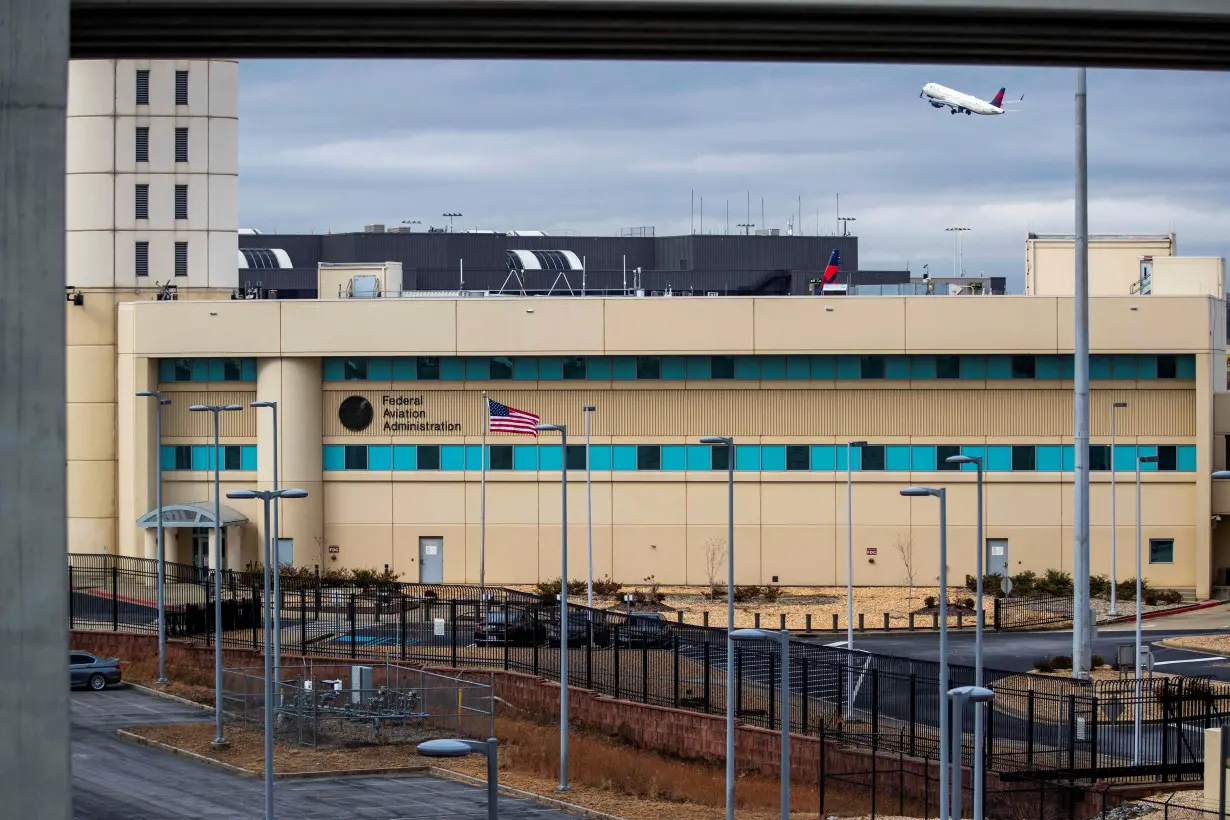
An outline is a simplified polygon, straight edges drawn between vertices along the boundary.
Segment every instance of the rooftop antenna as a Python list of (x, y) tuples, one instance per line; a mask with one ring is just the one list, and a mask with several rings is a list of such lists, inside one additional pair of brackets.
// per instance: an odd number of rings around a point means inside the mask
[(693, 188), (691, 191), (691, 234), (695, 234), (695, 193)]

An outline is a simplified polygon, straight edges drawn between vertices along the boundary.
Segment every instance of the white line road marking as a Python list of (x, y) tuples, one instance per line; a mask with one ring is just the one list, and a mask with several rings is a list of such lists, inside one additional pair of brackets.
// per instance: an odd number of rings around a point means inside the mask
[(1200, 662), (1210, 662), (1222, 660), (1226, 660), (1225, 656), (1203, 656), (1205, 657), (1155, 662), (1154, 667), (1158, 666), (1189, 663)]
[(826, 647), (844, 647), (847, 642), (843, 640), (835, 642), (825, 644)]

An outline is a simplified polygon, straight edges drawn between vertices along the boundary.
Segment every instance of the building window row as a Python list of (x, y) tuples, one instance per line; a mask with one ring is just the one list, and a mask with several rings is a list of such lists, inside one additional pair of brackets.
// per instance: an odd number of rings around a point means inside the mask
[[(137, 183), (134, 187), (134, 217), (138, 220), (149, 220), (149, 191), (150, 185), (146, 183)], [(174, 189), (174, 198), (173, 203), (174, 219), (179, 220), (188, 219), (188, 184), (175, 184)]]
[[(135, 73), (135, 104), (141, 106), (150, 105), (150, 69), (138, 69)], [(189, 70), (176, 70), (175, 75), (175, 106), (188, 106), (188, 94)]]
[[(134, 155), (136, 163), (149, 163), (149, 136), (150, 128), (146, 126), (136, 126), (134, 134)], [(174, 131), (174, 163), (189, 163), (189, 127), (176, 127)]]
[[(609, 356), (413, 357), (335, 357), (324, 360), (325, 381), (465, 381), (519, 380), (534, 381), (585, 380), (620, 381), (809, 380), (1060, 380), (1073, 378), (1073, 356), (1058, 355), (809, 355)], [(1090, 378), (1100, 380), (1194, 379), (1195, 357), (1189, 354), (1090, 355)]]
[(176, 382), (255, 382), (257, 378), (256, 358), (175, 358), (159, 360), (159, 381), (163, 383)]
[[(894, 445), (870, 444), (850, 449), (851, 470), (863, 472), (885, 471), (916, 472), (975, 470), (973, 465), (948, 464), (946, 459), (957, 454), (981, 458), (986, 472), (1062, 472), (1074, 470), (1074, 448), (1070, 445)], [(727, 445), (618, 445), (569, 445), (566, 456), (569, 470), (630, 471), (729, 471), (732, 453)], [(482, 470), (483, 445), (355, 445), (323, 445), (324, 470)], [(846, 445), (735, 445), (734, 468), (741, 471), (844, 471), (848, 468)], [(1114, 455), (1116, 471), (1135, 471), (1137, 456), (1158, 456), (1158, 462), (1140, 465), (1144, 471), (1195, 472), (1197, 448), (1193, 445), (1116, 445)], [(560, 445), (487, 445), (487, 470), (560, 471), (561, 463)], [(1110, 445), (1090, 445), (1092, 471), (1109, 471), (1111, 463)]]
[[(215, 469), (215, 448), (211, 445), (164, 445), (160, 446), (160, 460), (162, 471), (184, 471), (189, 470), (202, 471)], [(218, 448), (221, 452), (221, 469), (228, 471), (253, 471), (257, 469), (257, 445), (223, 445)]]
[[(134, 274), (138, 277), (148, 277), (150, 273), (149, 241), (145, 240), (139, 240), (134, 243)], [(173, 274), (177, 277), (186, 277), (188, 273), (188, 241), (175, 241), (174, 245), (173, 260)], [(138, 215), (140, 212), (140, 205), (138, 201)]]

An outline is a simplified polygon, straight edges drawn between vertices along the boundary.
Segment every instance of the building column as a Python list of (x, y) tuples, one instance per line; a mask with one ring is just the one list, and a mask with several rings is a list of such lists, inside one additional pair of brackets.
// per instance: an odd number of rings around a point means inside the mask
[[(116, 465), (114, 494), (108, 493), (108, 504), (118, 517), (115, 547), (107, 551), (127, 556), (144, 556), (144, 548), (136, 523), (139, 518), (155, 508), (157, 472), (153, 459), (160, 444), (155, 441), (157, 404), (153, 399), (135, 396), (138, 391), (158, 389), (156, 360), (123, 352), (117, 358), (116, 385)], [(131, 322), (133, 314), (129, 311), (120, 313), (119, 322)], [(162, 412), (169, 413), (173, 409), (169, 407)], [(76, 504), (76, 495), (69, 500)]]
[(10, 816), (68, 820), (72, 813), (69, 723), (67, 589), (65, 578), (67, 529), (65, 324), (64, 320), (66, 119), (69, 0), (0, 0), (0, 132), (0, 289), (0, 385), (0, 517), (6, 532), (0, 543), (0, 631), (0, 689), (6, 693), (0, 719), (0, 793)]
[(1211, 353), (1199, 353), (1195, 357), (1196, 391), (1196, 441), (1197, 453), (1195, 499), (1194, 554), (1195, 576), (1194, 580), (1195, 596), (1199, 601), (1211, 597), (1213, 579), (1212, 518), (1212, 483), (1214, 431), (1214, 378), (1225, 378), (1223, 350), (1215, 350)]

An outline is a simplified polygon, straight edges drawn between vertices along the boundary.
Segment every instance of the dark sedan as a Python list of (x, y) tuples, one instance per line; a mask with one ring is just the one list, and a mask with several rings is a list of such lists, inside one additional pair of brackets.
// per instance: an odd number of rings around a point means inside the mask
[(100, 658), (90, 653), (74, 650), (70, 654), (70, 687), (86, 687), (94, 691), (102, 691), (109, 685), (116, 685), (122, 682), (122, 674), (118, 658)]

